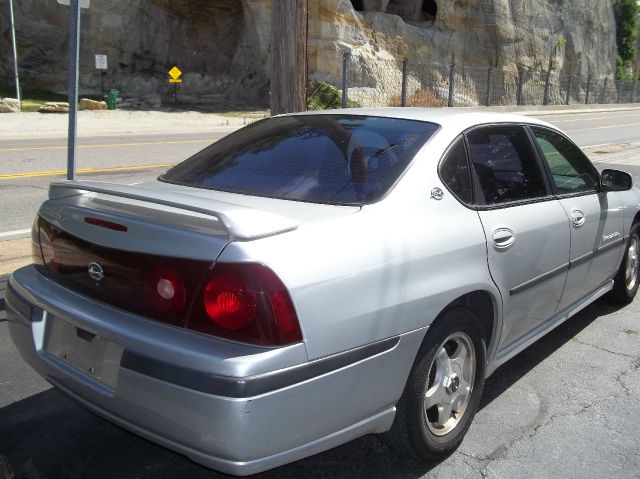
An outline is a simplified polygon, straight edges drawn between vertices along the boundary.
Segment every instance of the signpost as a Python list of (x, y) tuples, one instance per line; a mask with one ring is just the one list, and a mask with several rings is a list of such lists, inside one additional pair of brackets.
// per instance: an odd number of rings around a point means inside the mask
[(178, 83), (182, 83), (182, 79), (178, 78), (182, 75), (182, 71), (176, 66), (173, 66), (168, 72), (168, 73), (171, 78), (169, 79), (169, 83), (172, 83), (174, 86), (174, 103), (178, 102), (177, 101), (177, 85)]
[(19, 76), (17, 54), (17, 47), (15, 35), (14, 13), (13, 10), (13, 0), (9, 0), (10, 15), (11, 31), (11, 37), (13, 49), (14, 70), (15, 76), (16, 93), (16, 97), (21, 108), (21, 95), (19, 83)]
[(108, 68), (108, 58), (106, 54), (95, 54), (95, 67), (97, 70), (101, 70), (101, 93), (104, 93), (104, 78), (106, 71)]
[(69, 67), (69, 114), (68, 147), (67, 180), (75, 180), (75, 162), (77, 127), (78, 72), (79, 45), (80, 29), (80, 9), (89, 7), (90, 0), (57, 0), (59, 4), (71, 6), (70, 11), (70, 44)]

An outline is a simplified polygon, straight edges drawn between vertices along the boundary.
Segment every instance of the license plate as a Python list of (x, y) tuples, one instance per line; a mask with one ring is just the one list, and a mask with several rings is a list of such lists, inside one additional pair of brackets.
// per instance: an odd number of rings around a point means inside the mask
[(115, 389), (120, 360), (123, 348), (115, 343), (107, 340), (92, 332), (74, 325), (59, 318), (48, 316), (47, 331), (44, 348), (47, 354), (90, 377)]

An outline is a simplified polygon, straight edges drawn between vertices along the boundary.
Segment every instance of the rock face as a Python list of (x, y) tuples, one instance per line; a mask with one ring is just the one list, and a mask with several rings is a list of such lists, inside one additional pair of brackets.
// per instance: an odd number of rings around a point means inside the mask
[[(125, 97), (145, 97), (151, 94), (167, 97), (172, 94), (168, 72), (175, 65), (181, 70), (183, 82), (178, 87), (179, 92), (199, 99), (206, 94), (204, 101), (243, 104), (264, 104), (268, 94), (268, 80), (264, 68), (264, 60), (257, 51), (258, 26), (250, 24), (254, 9), (250, 1), (226, 0), (93, 0), (89, 9), (82, 10), (81, 21), (80, 75), (79, 88), (82, 95), (99, 95), (101, 87), (101, 71), (95, 69), (95, 54), (107, 54), (108, 68), (104, 74), (104, 87), (118, 89)], [(21, 78), (23, 86), (63, 93), (67, 92), (69, 33), (69, 8), (49, 0), (22, 0), (14, 3)], [(8, 22), (0, 22), (0, 82), (12, 78), (13, 70)]]
[[(402, 59), (407, 57), (414, 64), (466, 65), (514, 73), (523, 68), (532, 71), (546, 70), (550, 61), (555, 72), (562, 75), (591, 75), (595, 80), (613, 76), (615, 68), (615, 27), (611, 0), (584, 3), (578, 0), (309, 0), (308, 62), (310, 77), (340, 84), (343, 51), (349, 50), (360, 67), (361, 94), (383, 88), (397, 93)], [(178, 85), (178, 97), (188, 102), (265, 106), (268, 102), (271, 32), (271, 0), (92, 0), (89, 10), (82, 10), (80, 94), (99, 94), (102, 73), (95, 69), (94, 54), (108, 54), (108, 69), (104, 76), (105, 88), (117, 88), (124, 97), (142, 98), (152, 94), (172, 98), (168, 70), (176, 64), (183, 72), (183, 83)], [(17, 37), (23, 86), (66, 93), (69, 9), (49, 0), (22, 0), (16, 3)], [(0, 81), (8, 81), (13, 74), (7, 21), (0, 26)], [(438, 73), (436, 67), (430, 74), (436, 84), (446, 71)], [(422, 80), (412, 77), (409, 86), (417, 91)]]

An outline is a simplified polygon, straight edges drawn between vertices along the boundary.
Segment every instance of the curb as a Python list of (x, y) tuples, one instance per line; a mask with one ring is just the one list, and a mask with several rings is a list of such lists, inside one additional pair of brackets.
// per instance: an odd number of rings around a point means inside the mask
[(625, 111), (635, 111), (640, 110), (640, 104), (618, 104), (614, 105), (602, 104), (592, 104), (588, 105), (557, 105), (543, 106), (539, 105), (509, 106), (475, 107), (453, 107), (462, 110), (476, 110), (523, 114), (527, 116), (542, 115), (559, 115), (573, 113), (579, 114), (582, 113), (595, 113)]

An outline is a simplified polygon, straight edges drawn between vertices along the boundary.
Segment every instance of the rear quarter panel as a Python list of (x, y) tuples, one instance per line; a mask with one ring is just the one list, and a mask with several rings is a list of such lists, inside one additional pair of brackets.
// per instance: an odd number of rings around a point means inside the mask
[[(441, 154), (453, 138), (443, 134), (440, 140), (420, 151), (407, 173), (386, 198), (378, 203), (364, 206), (359, 212), (339, 218), (303, 224), (295, 231), (250, 242), (231, 242), (218, 259), (223, 262), (256, 261), (267, 265), (279, 275), (290, 291), (300, 320), (309, 359), (322, 357), (406, 332), (427, 327), (450, 302), (469, 291), (488, 290), (494, 298), (500, 298), (487, 270), (485, 237), (476, 212), (461, 205), (444, 187), (437, 175), (436, 166)], [(445, 192), (441, 201), (430, 198), (430, 190), (437, 186)]]

